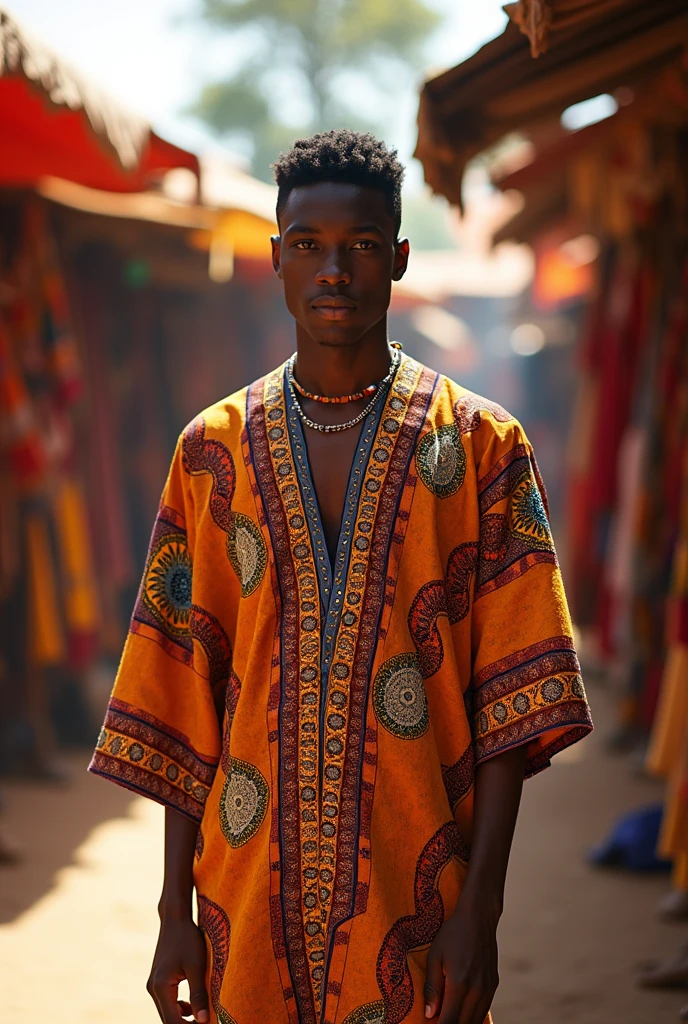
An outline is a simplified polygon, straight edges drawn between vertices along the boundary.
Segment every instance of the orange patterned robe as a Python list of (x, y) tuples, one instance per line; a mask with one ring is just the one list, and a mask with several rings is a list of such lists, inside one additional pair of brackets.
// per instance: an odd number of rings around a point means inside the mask
[(547, 766), (552, 755), (587, 734), (591, 725), (540, 482), (531, 448), (518, 422), (500, 408), (404, 356), (398, 372), (364, 422), (351, 473), (335, 563), (330, 565), (308, 463), (302, 426), (285, 385), (284, 367), (202, 413), (182, 434), (164, 492), (125, 651), (91, 770), (176, 809), (200, 824), (194, 875), (202, 927), (209, 945), (209, 994), (220, 1024), (397, 1024), (424, 1020), (422, 991), (426, 950), (460, 893), (471, 845), (475, 765), (513, 746), (528, 744), (528, 776)]

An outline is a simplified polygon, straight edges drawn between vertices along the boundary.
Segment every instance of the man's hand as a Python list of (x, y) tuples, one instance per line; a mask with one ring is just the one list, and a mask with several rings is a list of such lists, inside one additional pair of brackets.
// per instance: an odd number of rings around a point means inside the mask
[(483, 1024), (498, 985), (496, 929), (502, 912), (505, 880), (511, 843), (517, 816), (526, 763), (527, 747), (521, 746), (504, 751), (477, 766), (475, 776), (474, 824), (467, 877), (455, 910), (439, 930), (428, 952), (425, 992), (425, 1018), (438, 1020), (438, 1024)]
[[(208, 998), (205, 985), (206, 949), (204, 937), (190, 916), (184, 915), (170, 919), (163, 917), (147, 990), (153, 999), (163, 1024), (180, 1024), (183, 1017), (192, 1016), (198, 1024), (209, 1024)], [(178, 984), (185, 979), (189, 982), (190, 1002), (178, 1000)]]
[(496, 931), (499, 914), (488, 911), (485, 907), (476, 908), (460, 899), (455, 912), (441, 927), (428, 951), (426, 981), (424, 990), (426, 1019), (439, 1019), (439, 1024), (483, 1024), (487, 1015), (499, 982), (497, 966), (498, 958)]

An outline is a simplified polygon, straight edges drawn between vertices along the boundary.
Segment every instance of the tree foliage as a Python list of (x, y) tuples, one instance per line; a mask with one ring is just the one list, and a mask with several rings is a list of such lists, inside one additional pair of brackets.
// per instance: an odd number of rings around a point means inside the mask
[[(384, 106), (383, 97), (394, 96), (400, 82), (421, 67), (423, 45), (440, 20), (438, 13), (422, 0), (202, 0), (202, 17), (213, 29), (232, 34), (241, 41), (243, 54), (232, 76), (206, 86), (191, 110), (223, 137), (249, 139), (252, 148), (254, 172), (269, 177), (269, 163), (296, 135), (341, 126), (384, 132), (383, 117), (374, 112)], [(351, 72), (357, 75), (357, 89), (351, 92)], [(361, 104), (362, 82), (367, 102)]]

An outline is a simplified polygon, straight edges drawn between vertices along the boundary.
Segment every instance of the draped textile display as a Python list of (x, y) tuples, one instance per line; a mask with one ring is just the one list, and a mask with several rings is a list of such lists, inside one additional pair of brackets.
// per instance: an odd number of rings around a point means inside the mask
[[(679, 475), (683, 492), (679, 529), (672, 565), (672, 586), (668, 601), (667, 618), (667, 655), (656, 718), (654, 722), (648, 758), (648, 768), (656, 774), (667, 778), (668, 784), (663, 823), (659, 844), (659, 853), (673, 859), (673, 888), (688, 893), (688, 445), (687, 441)], [(683, 412), (688, 418), (688, 402)]]
[(569, 547), (574, 553), (567, 579), (574, 620), (579, 626), (590, 628), (600, 660), (625, 681), (620, 713), (620, 734), (647, 736), (651, 730), (664, 675), (668, 647), (666, 619), (670, 606), (671, 568), (682, 527), (680, 523), (682, 467), (688, 444), (688, 263), (683, 246), (678, 259), (672, 255), (666, 266), (654, 267), (649, 255), (640, 258), (635, 244), (612, 246), (604, 256), (606, 278), (592, 307), (590, 328), (583, 351), (584, 373), (579, 387), (578, 412), (573, 424), (567, 505)]
[[(94, 660), (101, 625), (85, 495), (79, 469), (75, 408), (84, 392), (78, 346), (72, 326), (56, 243), (45, 205), (31, 198), (16, 212), (17, 242), (1, 272), (10, 298), (0, 312), (0, 458), (5, 464), (6, 482), (0, 491), (0, 516), (9, 532), (3, 543), (14, 550), (12, 579), (5, 580), (7, 556), (0, 563), (0, 596), (6, 618), (7, 603), (19, 601), (26, 624), (26, 649), (10, 672), (23, 674), (25, 666), (83, 668)], [(13, 648), (18, 641), (11, 634), (3, 642)], [(11, 503), (17, 503), (16, 514), (11, 513)]]
[(527, 775), (545, 769), (553, 754), (587, 734), (591, 724), (546, 510), (546, 499), (531, 447), (519, 423), (503, 410), (406, 357), (364, 422), (349, 481), (336, 558), (330, 565), (299, 417), (290, 399), (283, 367), (204, 412), (182, 433), (164, 491), (125, 651), (91, 770), (171, 807), (199, 823), (194, 873), (201, 926), (207, 938), (213, 1020), (281, 1024), (418, 1023), (424, 1019), (422, 995), (426, 950), (460, 893), (471, 846), (475, 765), (512, 747), (527, 744)]

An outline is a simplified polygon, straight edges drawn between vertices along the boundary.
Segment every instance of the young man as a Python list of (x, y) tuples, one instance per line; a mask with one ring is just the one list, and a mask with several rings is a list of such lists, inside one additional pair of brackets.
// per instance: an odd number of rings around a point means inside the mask
[[(160, 904), (161, 930), (148, 988), (165, 1024), (192, 1013), (196, 1021), (244, 1024), (413, 1024), (431, 1018), (445, 1024), (483, 1024), (498, 983), (496, 933), (523, 778), (547, 766), (551, 755), (588, 733), (591, 725), (535, 460), (523, 430), (507, 412), (410, 359), (388, 341), (386, 317), (392, 282), (404, 276), (409, 242), (400, 238), (402, 165), (373, 136), (335, 130), (300, 141), (276, 163), (279, 235), (272, 240), (274, 266), (296, 325), (297, 358), (204, 412), (183, 431), (164, 492), (130, 634), (91, 770), (166, 804), (165, 880)], [(177, 984), (187, 978), (191, 1005), (177, 1002)], [(196, 886), (199, 928), (192, 920), (192, 887)]]

